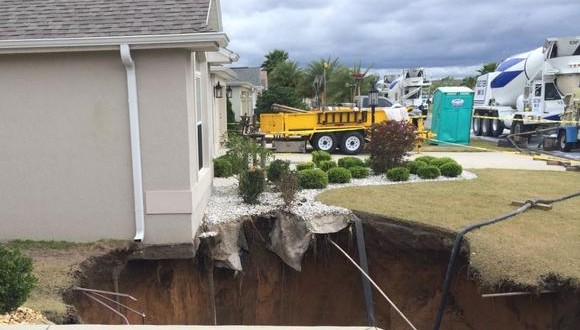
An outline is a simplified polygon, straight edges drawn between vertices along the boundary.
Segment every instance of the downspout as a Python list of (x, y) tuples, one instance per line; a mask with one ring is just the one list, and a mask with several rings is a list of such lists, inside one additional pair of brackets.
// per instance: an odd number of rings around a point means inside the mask
[(140, 135), (138, 98), (135, 66), (130, 53), (130, 48), (128, 44), (120, 44), (120, 50), (121, 58), (126, 70), (130, 128), (131, 150), (133, 181), (133, 193), (134, 201), (135, 223), (136, 231), (134, 241), (141, 242), (144, 238), (144, 213), (143, 190)]

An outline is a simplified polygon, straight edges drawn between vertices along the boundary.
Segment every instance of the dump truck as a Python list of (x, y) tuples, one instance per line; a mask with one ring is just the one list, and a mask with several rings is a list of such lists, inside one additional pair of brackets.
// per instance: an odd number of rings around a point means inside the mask
[(474, 134), (478, 136), (500, 136), (506, 127), (512, 135), (535, 130), (541, 127), (557, 126), (560, 116), (564, 113), (565, 105), (563, 99), (571, 91), (571, 87), (576, 87), (580, 78), (580, 36), (574, 37), (550, 38), (545, 41), (544, 46), (530, 51), (511, 56), (499, 64), (495, 71), (478, 77), (476, 83), (474, 101), (472, 129)]
[[(388, 120), (410, 120), (406, 107), (376, 108), (374, 112), (370, 109), (360, 109), (356, 107), (326, 107), (322, 110), (303, 110), (275, 105), (272, 109), (278, 113), (266, 113), (260, 115), (260, 133), (273, 137), (273, 139), (288, 140), (308, 141), (314, 149), (330, 152), (340, 149), (341, 153), (351, 155), (360, 153), (364, 147), (367, 131), (373, 124)], [(418, 131), (420, 135), (426, 134), (420, 121)]]

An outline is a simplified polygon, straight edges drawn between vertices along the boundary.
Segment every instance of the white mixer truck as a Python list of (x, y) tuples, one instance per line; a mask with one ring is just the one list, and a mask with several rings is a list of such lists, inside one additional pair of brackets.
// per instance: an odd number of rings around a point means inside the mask
[(376, 86), (380, 93), (393, 102), (406, 107), (411, 107), (422, 110), (425, 115), (428, 109), (427, 105), (427, 101), (430, 95), (431, 82), (425, 77), (424, 68), (412, 68), (403, 70), (402, 75), (385, 75), (383, 81), (379, 81)]
[(531, 51), (511, 56), (499, 64), (495, 71), (481, 76), (477, 78), (474, 99), (474, 116), (472, 126), (475, 135), (498, 136), (503, 133), (505, 127), (509, 129), (511, 134), (526, 132), (542, 126), (556, 125), (565, 108), (563, 98), (577, 87), (580, 81), (580, 36), (574, 37), (550, 38), (545, 41), (544, 46)]

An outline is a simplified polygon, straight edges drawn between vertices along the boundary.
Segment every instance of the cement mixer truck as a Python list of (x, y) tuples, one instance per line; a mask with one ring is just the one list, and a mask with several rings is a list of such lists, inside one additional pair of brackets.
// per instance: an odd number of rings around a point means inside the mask
[(472, 128), (475, 135), (480, 136), (498, 136), (502, 134), (505, 128), (509, 129), (511, 134), (523, 133), (544, 126), (556, 126), (565, 108), (564, 97), (578, 87), (580, 80), (580, 36), (574, 37), (550, 38), (545, 41), (544, 46), (530, 51), (512, 56), (500, 63), (495, 71), (481, 76), (477, 78), (475, 90)]
[(393, 102), (409, 108), (414, 108), (422, 111), (425, 116), (428, 110), (427, 103), (430, 93), (431, 82), (425, 77), (424, 68), (413, 68), (403, 70), (402, 75), (385, 75), (383, 80), (378, 82), (376, 87), (380, 92), (383, 95)]

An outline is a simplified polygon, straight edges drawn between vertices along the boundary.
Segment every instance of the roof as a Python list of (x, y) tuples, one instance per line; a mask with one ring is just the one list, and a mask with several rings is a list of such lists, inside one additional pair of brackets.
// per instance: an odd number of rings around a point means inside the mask
[(451, 87), (440, 87), (436, 89), (444, 93), (473, 93), (473, 90), (467, 87), (461, 86), (455, 86)]
[(262, 86), (262, 81), (260, 73), (261, 73), (261, 67), (237, 67), (231, 68), (237, 75), (237, 78), (233, 82), (245, 82), (250, 83), (255, 86)]
[(175, 35), (208, 32), (219, 32), (221, 23), (214, 21), (219, 20), (219, 4), (210, 0), (58, 0), (0, 0), (0, 40), (17, 40), (103, 37), (158, 35)]

